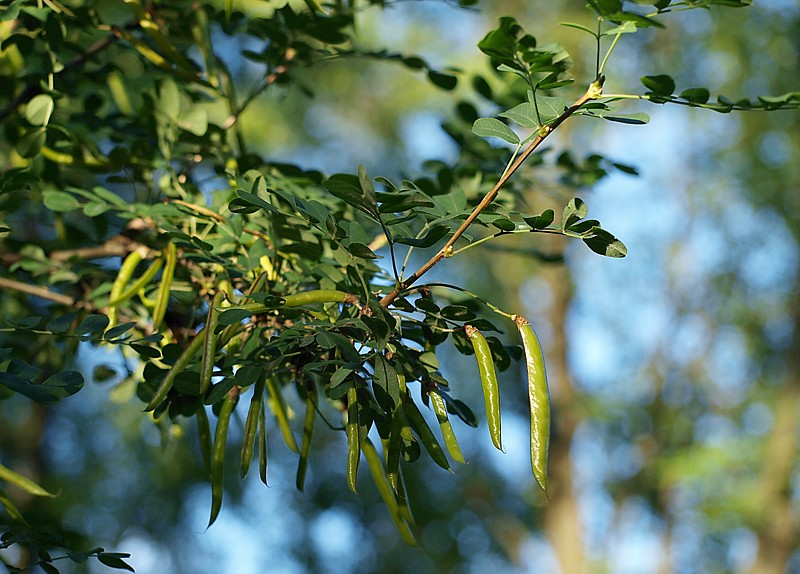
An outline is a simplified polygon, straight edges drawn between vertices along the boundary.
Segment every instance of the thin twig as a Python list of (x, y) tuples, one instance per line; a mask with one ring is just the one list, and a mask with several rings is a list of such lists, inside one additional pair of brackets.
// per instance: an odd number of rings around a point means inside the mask
[(585, 104), (602, 96), (602, 86), (604, 78), (601, 76), (590, 85), (586, 92), (550, 124), (539, 133), (525, 150), (502, 176), (445, 244), (439, 252), (430, 259), (412, 275), (398, 285), (388, 294), (381, 299), (380, 304), (385, 307), (392, 303), (400, 294), (440, 261), (451, 254), (453, 245), (486, 208), (493, 202), (502, 187), (531, 154), (536, 150), (546, 137), (570, 116)]
[(69, 296), (51, 291), (45, 287), (35, 285), (31, 285), (14, 280), (0, 277), (0, 288), (13, 290), (31, 295), (70, 307), (74, 307), (78, 305), (75, 299)]
[[(118, 235), (108, 240), (101, 245), (74, 249), (57, 250), (51, 252), (46, 256), (49, 260), (54, 261), (63, 262), (75, 257), (88, 260), (119, 256), (124, 256), (133, 249), (140, 245), (123, 235)], [(20, 261), (23, 257), (18, 253), (0, 253), (0, 262), (7, 265)]]

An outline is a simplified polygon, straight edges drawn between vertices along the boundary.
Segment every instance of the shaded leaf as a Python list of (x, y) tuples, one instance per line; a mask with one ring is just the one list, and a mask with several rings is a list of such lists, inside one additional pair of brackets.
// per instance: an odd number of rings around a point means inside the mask
[(513, 144), (518, 144), (520, 141), (516, 133), (509, 127), (501, 121), (494, 118), (480, 118), (473, 123), (472, 131), (477, 135), (481, 137), (496, 137), (502, 139), (507, 142)]

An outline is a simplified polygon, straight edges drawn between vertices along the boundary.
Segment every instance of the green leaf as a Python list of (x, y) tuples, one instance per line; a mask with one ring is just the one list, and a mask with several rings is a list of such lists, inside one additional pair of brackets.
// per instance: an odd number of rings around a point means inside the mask
[(532, 102), (524, 102), (505, 112), (500, 113), (499, 115), (510, 119), (522, 127), (527, 128), (538, 128), (540, 124), (537, 117), (535, 107)]
[(181, 115), (178, 121), (178, 126), (196, 136), (200, 137), (206, 134), (208, 127), (208, 115), (206, 111), (202, 109), (195, 108)]
[(457, 85), (458, 80), (456, 76), (442, 73), (431, 70), (428, 73), (428, 78), (433, 84), (442, 89), (449, 91), (454, 89)]
[(450, 232), (450, 227), (445, 225), (437, 224), (432, 227), (422, 238), (396, 237), (394, 242), (419, 248), (426, 248), (431, 247), (437, 243)]
[(42, 193), (45, 206), (52, 211), (61, 212), (69, 212), (80, 208), (80, 202), (71, 194), (58, 190), (44, 190)]
[(159, 104), (158, 111), (173, 123), (177, 122), (180, 111), (180, 92), (176, 83), (170, 78), (166, 78), (161, 81), (159, 92)]
[(669, 96), (673, 94), (675, 90), (675, 82), (670, 76), (661, 74), (663, 75), (647, 76), (641, 77), (641, 83), (652, 93), (659, 96)]
[(523, 216), (524, 221), (534, 230), (539, 230), (544, 229), (554, 222), (554, 212), (552, 209), (548, 209), (538, 216)]
[(42, 384), (35, 384), (10, 373), (0, 372), (0, 384), (5, 386), (11, 390), (42, 404), (53, 404), (79, 391), (84, 384), (82, 375), (75, 371), (64, 371), (52, 376)]
[(643, 112), (631, 114), (614, 114), (610, 112), (600, 112), (592, 111), (589, 115), (602, 118), (602, 119), (613, 122), (631, 125), (644, 125), (649, 123), (650, 119), (649, 115)]
[(487, 55), (503, 63), (513, 63), (517, 45), (516, 38), (522, 30), (513, 17), (505, 16), (500, 18), (500, 23), (497, 29), (490, 31), (478, 44), (478, 48)]
[[(276, 213), (279, 211), (272, 205), (254, 193), (248, 192), (238, 188), (236, 191), (238, 197), (244, 204), (248, 204), (258, 209), (262, 209), (269, 212)], [(233, 200), (232, 203), (237, 200)]]
[(83, 211), (86, 216), (90, 218), (96, 217), (104, 213), (109, 210), (110, 206), (108, 204), (99, 202), (89, 202), (83, 206)]
[(218, 322), (221, 325), (230, 325), (238, 323), (252, 316), (254, 312), (243, 309), (229, 309), (224, 311), (219, 315)]
[(116, 339), (120, 337), (136, 326), (136, 322), (128, 322), (116, 326), (110, 329), (104, 333), (103, 338), (110, 341)]
[(625, 24), (632, 24), (640, 28), (646, 28), (651, 27), (664, 28), (664, 25), (652, 18), (631, 12), (621, 11), (608, 16), (609, 21)]
[(609, 257), (616, 258), (621, 258), (627, 256), (627, 249), (624, 244), (610, 233), (596, 226), (582, 239), (590, 249), (596, 253)]
[(75, 330), (75, 334), (82, 339), (101, 333), (109, 326), (109, 319), (107, 316), (98, 314), (90, 314), (84, 318)]
[(610, 36), (619, 34), (630, 33), (634, 33), (637, 31), (637, 27), (635, 23), (631, 21), (627, 21), (620, 25), (605, 31), (600, 36)]
[(563, 114), (567, 106), (566, 102), (563, 98), (537, 95), (536, 98), (536, 102), (542, 122), (545, 125), (550, 123), (562, 114)]
[(497, 137), (511, 144), (519, 144), (520, 140), (516, 133), (501, 121), (494, 118), (480, 118), (473, 123), (472, 131), (477, 135), (481, 137)]
[(579, 220), (584, 218), (588, 212), (588, 208), (581, 198), (573, 198), (564, 209), (562, 216), (562, 229), (567, 229)]
[(48, 123), (54, 108), (54, 102), (52, 96), (45, 94), (40, 94), (33, 97), (28, 103), (25, 110), (25, 117), (31, 125), (38, 126), (46, 126)]
[(491, 224), (496, 227), (502, 231), (507, 232), (514, 231), (516, 228), (516, 224), (508, 218), (502, 217), (492, 219)]
[(568, 27), (580, 30), (588, 33), (596, 38), (597, 36), (597, 32), (589, 27), (577, 23), (569, 22), (560, 22), (559, 24), (562, 26)]
[(54, 318), (47, 323), (45, 328), (50, 331), (57, 334), (62, 334), (67, 332), (71, 327), (76, 316), (74, 312)]
[(690, 88), (680, 92), (679, 98), (683, 99), (692, 103), (704, 104), (708, 102), (710, 95), (709, 90), (705, 88)]
[(364, 259), (377, 259), (381, 257), (376, 255), (368, 246), (362, 243), (352, 243), (347, 246), (347, 251), (356, 257)]
[(16, 143), (16, 149), (22, 157), (29, 158), (39, 155), (46, 141), (46, 129), (43, 127), (38, 127), (24, 134)]
[(0, 465), (0, 480), (10, 483), (30, 494), (36, 496), (54, 497), (55, 496), (31, 480), (15, 472), (1, 464)]
[(128, 564), (122, 560), (121, 556), (127, 557), (129, 554), (100, 553), (97, 558), (103, 564), (109, 567), (116, 569), (126, 570), (132, 572), (136, 571)]

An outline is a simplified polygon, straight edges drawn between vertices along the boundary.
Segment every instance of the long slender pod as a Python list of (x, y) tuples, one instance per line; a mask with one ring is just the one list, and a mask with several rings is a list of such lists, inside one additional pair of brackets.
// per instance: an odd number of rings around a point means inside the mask
[(243, 480), (247, 476), (252, 461), (253, 451), (255, 444), (258, 427), (261, 416), (264, 387), (265, 387), (263, 375), (255, 384), (246, 420), (243, 440), (242, 445), (240, 467), (240, 475)]
[(214, 333), (217, 325), (219, 313), (218, 309), (222, 302), (224, 295), (223, 291), (218, 291), (215, 295), (209, 307), (205, 330), (204, 348), (203, 357), (201, 365), (200, 388), (200, 394), (204, 395), (210, 386), (215, 360), (217, 342), (218, 336)]
[(153, 327), (156, 331), (160, 326), (166, 312), (170, 295), (174, 273), (177, 262), (177, 249), (175, 243), (170, 240), (167, 246), (165, 256), (165, 265), (162, 274), (161, 282), (157, 293), (156, 302), (152, 315)]
[(547, 495), (547, 471), (550, 435), (550, 404), (548, 386), (543, 355), (539, 341), (528, 321), (522, 315), (515, 315), (514, 320), (520, 332), (525, 352), (528, 381), (531, 426), (530, 437), (531, 459), (532, 469), (535, 479)]
[(300, 456), (296, 477), (296, 488), (303, 492), (308, 465), (308, 461), (316, 416), (316, 411), (314, 403), (314, 388), (307, 389), (306, 406)]
[(444, 400), (437, 390), (431, 390), (428, 394), (435, 414), (440, 425), (446, 448), (455, 461), (463, 464), (465, 461), (448, 416), (447, 409)]
[(347, 390), (347, 399), (346, 422), (345, 428), (348, 446), (347, 459), (347, 483), (350, 490), (356, 494), (358, 468), (359, 464), (361, 449), (361, 445), (358, 420), (358, 416), (357, 393), (354, 385)]
[(499, 386), (490, 348), (487, 341), (480, 331), (471, 325), (467, 324), (464, 331), (471, 342), (476, 356), (483, 390), (488, 427), (493, 444), (499, 450), (505, 452), (502, 446), (499, 392)]
[(282, 393), (274, 377), (267, 376), (266, 384), (271, 399), (269, 402), (278, 423), (283, 438), (288, 448), (294, 452), (299, 454), (299, 449), (289, 423), (289, 412)]
[[(119, 299), (125, 287), (130, 281), (137, 266), (142, 259), (144, 254), (143, 249), (137, 249), (129, 254), (123, 261), (112, 286), (109, 296), (109, 301), (113, 302)], [(109, 322), (108, 327), (109, 329), (115, 326), (117, 322), (117, 310), (116, 305), (109, 307), (108, 312)]]
[(229, 423), (238, 398), (239, 388), (234, 386), (225, 397), (220, 412), (216, 428), (211, 460), (212, 506), (208, 526), (212, 525), (216, 519), (221, 509), (223, 496), (224, 459)]
[(378, 491), (384, 501), (397, 528), (404, 540), (409, 544), (416, 545), (416, 539), (408, 524), (404, 519), (394, 491), (391, 486), (375, 447), (368, 437), (362, 442), (362, 449)]

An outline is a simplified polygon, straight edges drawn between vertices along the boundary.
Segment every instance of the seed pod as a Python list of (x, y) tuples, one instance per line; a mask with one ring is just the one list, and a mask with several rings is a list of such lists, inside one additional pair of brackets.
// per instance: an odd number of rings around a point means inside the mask
[(484, 336), (472, 325), (467, 324), (464, 331), (471, 342), (477, 359), (484, 397), (487, 421), (492, 442), (497, 449), (503, 452), (501, 433), (501, 426), (498, 382), (490, 348)]
[(353, 384), (347, 391), (346, 432), (348, 446), (347, 461), (347, 481), (349, 489), (355, 494), (357, 485), (357, 476), (361, 450), (361, 443), (359, 430), (357, 396), (356, 388)]
[(543, 356), (540, 344), (531, 326), (523, 316), (515, 315), (514, 320), (520, 332), (524, 346), (528, 379), (528, 384), (531, 426), (530, 441), (532, 471), (537, 482), (547, 495), (547, 470), (550, 434), (550, 408), (549, 393)]
[[(125, 286), (129, 283), (138, 264), (143, 258), (143, 250), (139, 249), (133, 251), (125, 258), (113, 283), (109, 296), (109, 301), (114, 302), (120, 298)], [(116, 305), (110, 307), (108, 311), (109, 321), (108, 329), (115, 326), (117, 322), (117, 310)]]
[(403, 517), (401, 508), (374, 445), (369, 438), (365, 438), (362, 444), (362, 449), (378, 491), (384, 502), (399, 532), (405, 541), (411, 545), (416, 545), (416, 540), (410, 526)]
[(266, 408), (265, 403), (262, 399), (261, 404), (259, 422), (258, 438), (259, 460), (259, 475), (262, 482), (268, 486), (267, 469), (268, 458), (266, 432)]
[(448, 415), (446, 406), (444, 400), (437, 390), (431, 390), (428, 394), (431, 404), (439, 422), (446, 448), (455, 461), (461, 463), (466, 463), (454, 433)]
[(314, 403), (314, 397), (315, 389), (307, 389), (306, 406), (306, 410), (304, 422), (300, 456), (296, 476), (296, 488), (303, 492), (308, 465), (308, 461), (316, 416), (316, 409)]
[(240, 466), (240, 475), (243, 480), (247, 476), (251, 464), (256, 438), (259, 420), (261, 418), (262, 404), (265, 384), (263, 373), (260, 379), (255, 383), (246, 421), (241, 453)]
[(407, 391), (403, 403), (408, 421), (420, 440), (422, 444), (436, 464), (447, 470), (452, 470), (445, 454), (423, 416)]
[(213, 370), (216, 351), (217, 340), (217, 336), (214, 332), (217, 325), (219, 314), (218, 307), (221, 305), (224, 295), (223, 291), (218, 291), (210, 304), (205, 329), (204, 351), (201, 364), (200, 389), (200, 395), (204, 395), (210, 386)]
[(211, 452), (212, 448), (210, 427), (208, 417), (204, 407), (201, 402), (196, 414), (198, 438), (200, 446), (201, 456), (203, 460), (204, 466), (208, 472), (210, 472), (211, 462)]
[(239, 388), (234, 386), (224, 399), (217, 423), (211, 461), (212, 507), (208, 526), (211, 526), (216, 519), (221, 509), (223, 496), (224, 458), (229, 422), (237, 401)]
[(289, 449), (296, 453), (300, 453), (299, 449), (289, 423), (289, 412), (282, 393), (274, 377), (268, 376), (266, 382), (270, 398), (268, 402), (277, 420), (284, 441)]
[(157, 294), (155, 306), (152, 315), (153, 325), (154, 331), (158, 329), (165, 315), (170, 295), (174, 273), (177, 262), (177, 250), (174, 242), (170, 241), (166, 249), (165, 258), (165, 265), (162, 273), (161, 282)]
[(201, 331), (193, 339), (175, 362), (160, 384), (150, 401), (145, 408), (146, 412), (154, 410), (166, 397), (173, 384), (175, 379), (179, 373), (183, 372), (196, 353), (202, 348), (205, 341), (205, 334)]

